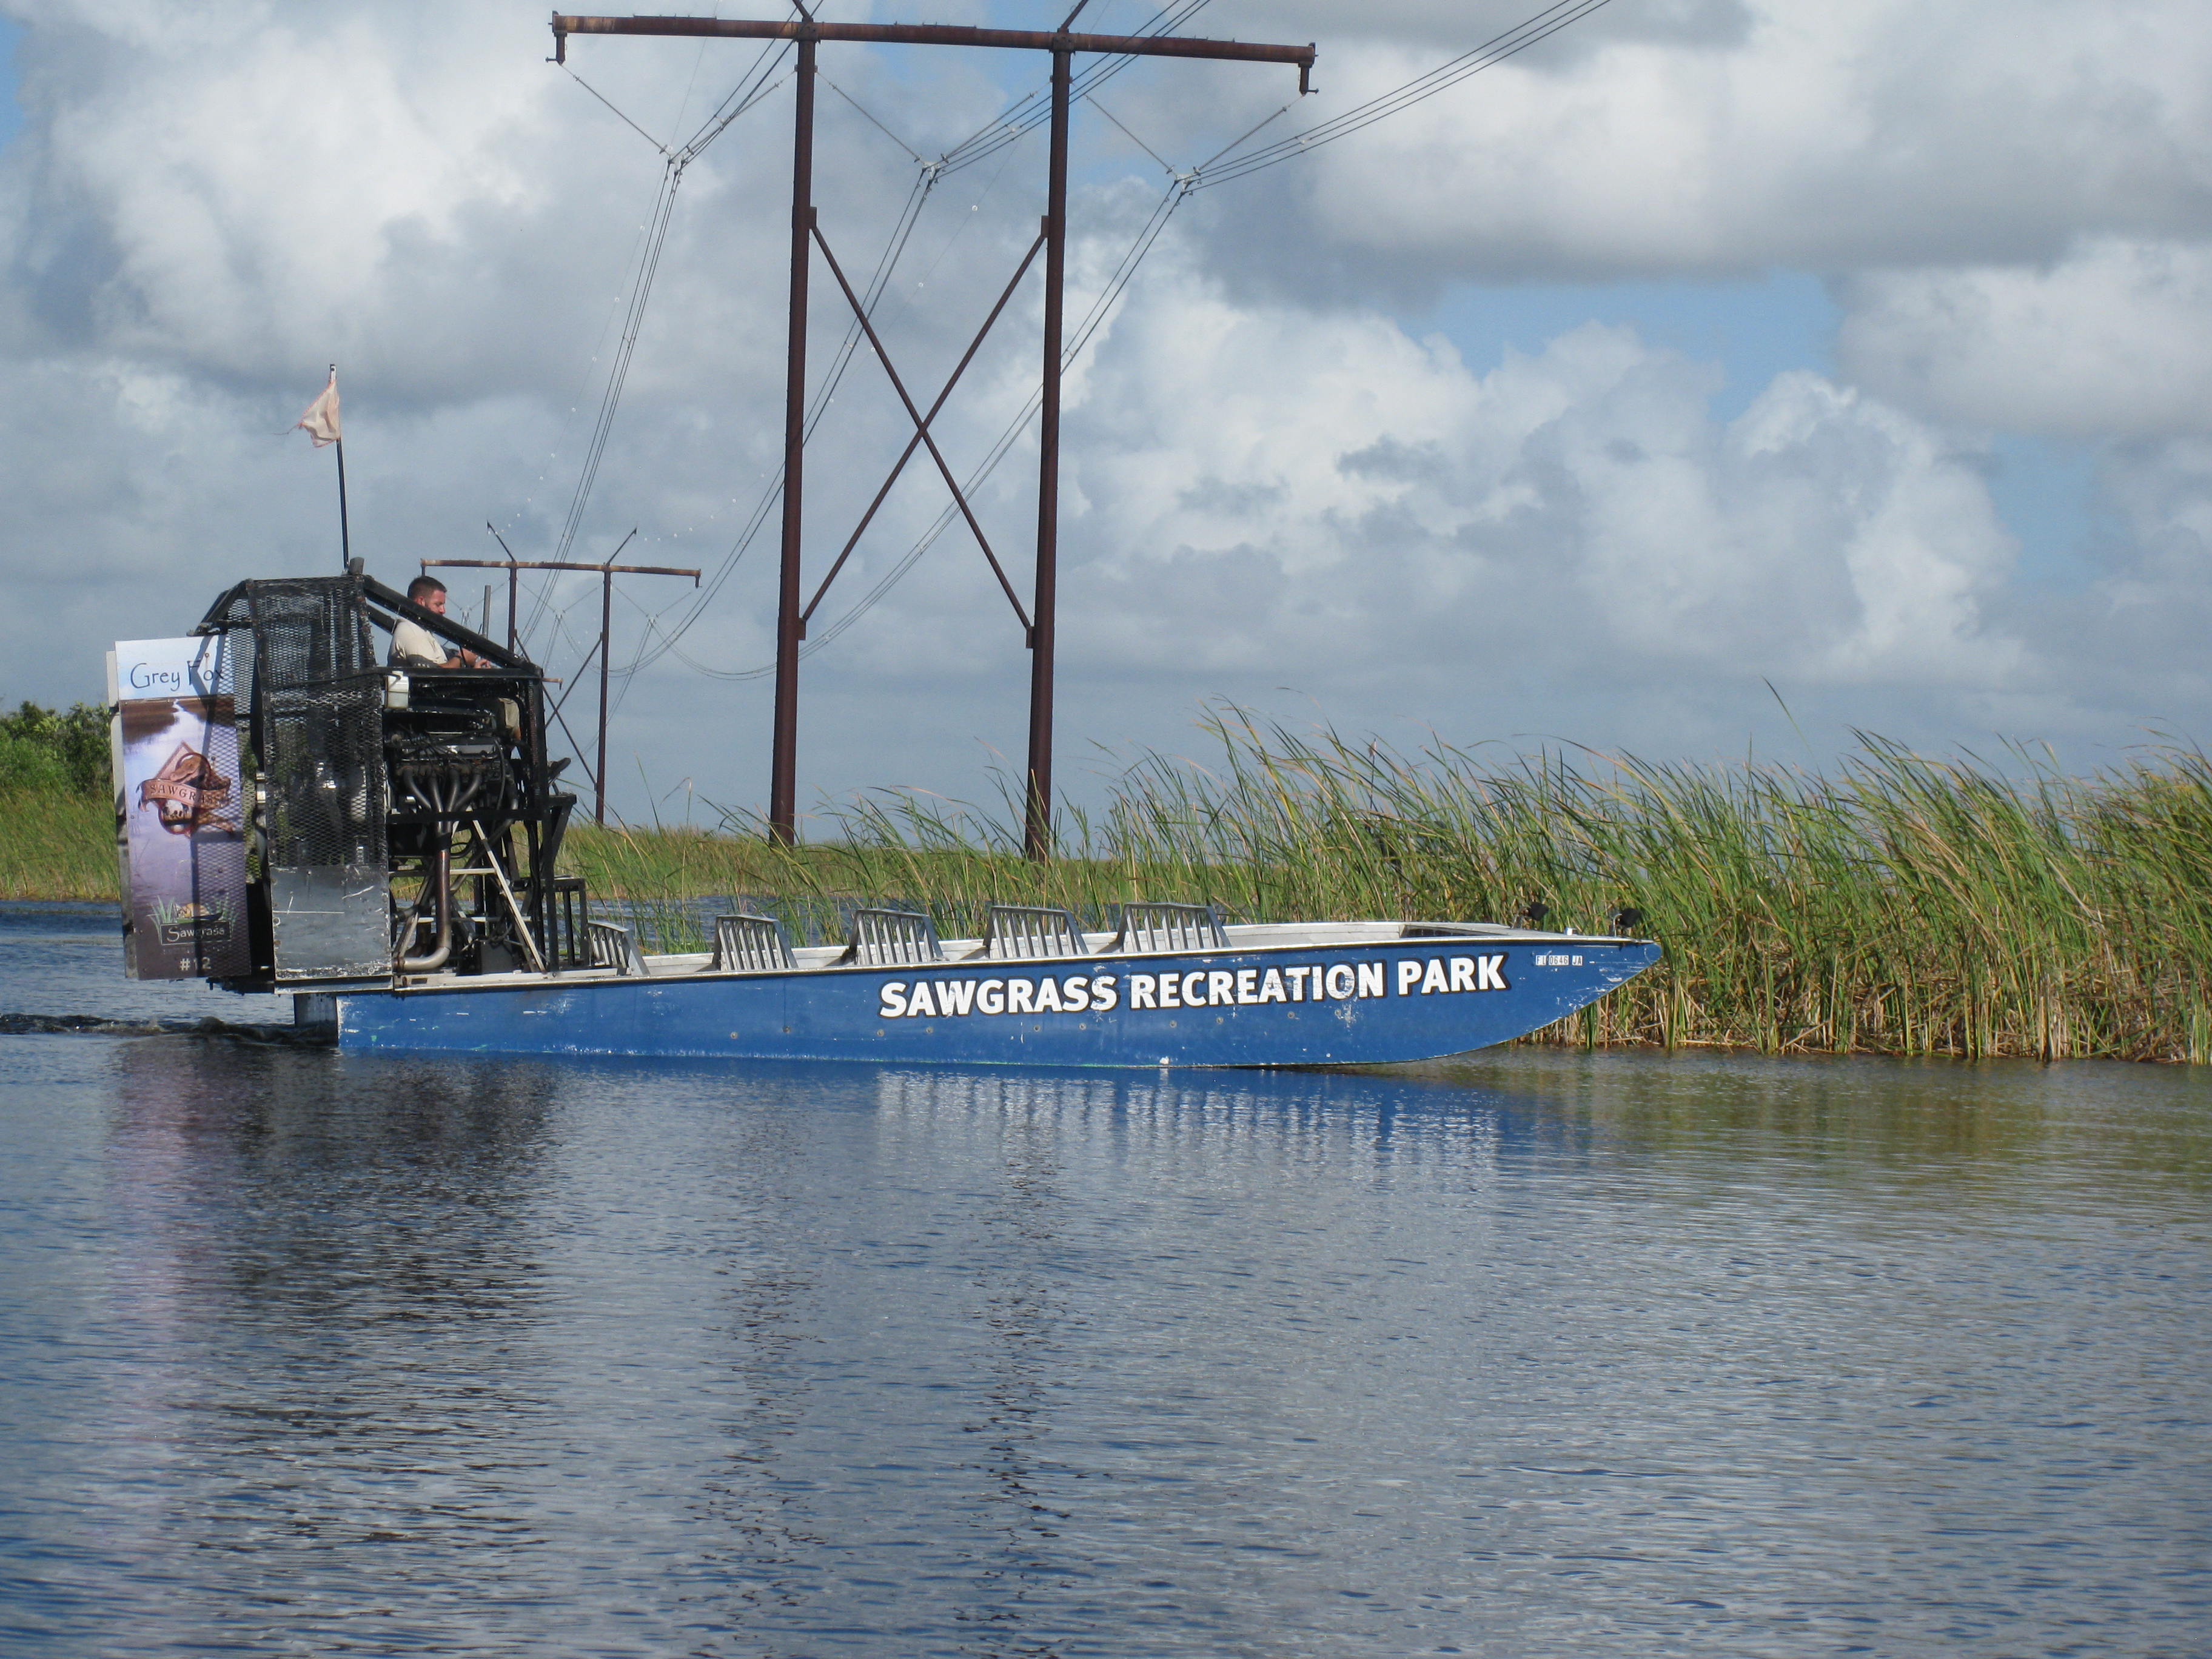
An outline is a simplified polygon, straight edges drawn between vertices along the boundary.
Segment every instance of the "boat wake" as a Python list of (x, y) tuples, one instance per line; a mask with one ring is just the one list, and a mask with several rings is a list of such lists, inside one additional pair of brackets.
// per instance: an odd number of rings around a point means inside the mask
[(232, 1023), (212, 1018), (191, 1018), (120, 1019), (93, 1015), (0, 1012), (0, 1035), (75, 1035), (115, 1036), (181, 1036), (273, 1046), (330, 1046), (331, 1033), (292, 1025)]

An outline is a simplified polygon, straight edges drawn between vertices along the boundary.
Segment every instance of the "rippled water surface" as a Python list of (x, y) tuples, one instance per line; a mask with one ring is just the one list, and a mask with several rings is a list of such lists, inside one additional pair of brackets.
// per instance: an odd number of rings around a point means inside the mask
[[(1142, 1074), (365, 1060), (185, 1040), (0, 1036), (0, 1646), (49, 1654), (1227, 1655), (2205, 1654), (2212, 1643), (2212, 1082), (2179, 1070), (1498, 1054), (1389, 1075)], [(119, 981), (105, 917), (18, 910), (0, 917), (0, 1011), (144, 1014), (225, 1006)]]

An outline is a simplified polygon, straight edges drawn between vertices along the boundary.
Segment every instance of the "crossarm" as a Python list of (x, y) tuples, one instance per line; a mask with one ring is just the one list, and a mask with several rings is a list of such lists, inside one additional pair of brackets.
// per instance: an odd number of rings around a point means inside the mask
[(555, 13), (551, 22), (558, 61), (565, 61), (566, 38), (570, 34), (611, 34), (771, 40), (815, 40), (885, 44), (925, 44), (1296, 64), (1300, 70), (1302, 91), (1316, 58), (1316, 46), (1263, 44), (1161, 35), (1131, 36), (999, 29), (947, 25), (836, 23), (672, 16), (585, 16)]

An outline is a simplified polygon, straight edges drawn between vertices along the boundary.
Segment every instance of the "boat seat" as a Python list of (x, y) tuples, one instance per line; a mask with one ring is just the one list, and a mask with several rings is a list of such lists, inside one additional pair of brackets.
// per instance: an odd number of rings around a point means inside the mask
[(592, 962), (594, 968), (611, 969), (623, 977), (645, 977), (648, 974), (643, 958), (629, 927), (595, 920), (588, 924)]
[(889, 966), (942, 962), (945, 958), (933, 921), (924, 914), (888, 909), (862, 908), (853, 911), (851, 940), (836, 965)]
[(712, 972), (761, 972), (796, 968), (795, 961), (781, 923), (770, 917), (743, 914), (715, 916)]
[(1212, 904), (1170, 902), (1141, 902), (1121, 906), (1120, 931), (1100, 954), (1133, 954), (1228, 948), (1218, 908)]
[(1073, 913), (1060, 908), (992, 904), (988, 907), (986, 928), (981, 947), (973, 954), (976, 959), (1027, 960), (1083, 957), (1089, 954)]

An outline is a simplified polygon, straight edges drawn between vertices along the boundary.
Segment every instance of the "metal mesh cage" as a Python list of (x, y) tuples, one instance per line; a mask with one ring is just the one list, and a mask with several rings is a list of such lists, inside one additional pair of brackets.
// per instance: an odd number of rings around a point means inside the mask
[(985, 937), (979, 957), (1011, 960), (1063, 958), (1088, 955), (1073, 915), (1065, 908), (994, 904), (988, 908)]
[(1170, 902), (1148, 902), (1122, 905), (1121, 927), (1115, 939), (1106, 948), (1106, 953), (1147, 953), (1227, 948), (1218, 911), (1213, 905)]
[(386, 866), (386, 780), (382, 752), (383, 683), (356, 577), (255, 581), (244, 586), (255, 642), (254, 696), (260, 774), (267, 792), (268, 863), (271, 868)]
[(215, 604), (193, 632), (199, 635), (217, 633), (249, 627), (252, 622), (252, 606), (248, 591), (253, 583), (241, 582), (225, 592)]

